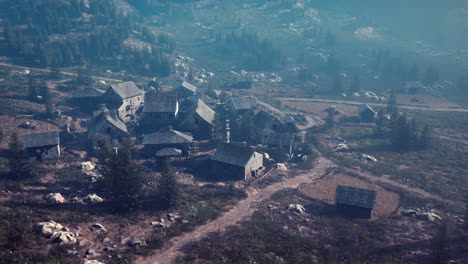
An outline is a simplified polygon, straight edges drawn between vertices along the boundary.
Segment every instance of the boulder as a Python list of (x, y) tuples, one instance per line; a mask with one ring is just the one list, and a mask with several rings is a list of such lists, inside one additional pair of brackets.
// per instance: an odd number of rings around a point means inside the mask
[(152, 227), (153, 226), (160, 227), (165, 227), (164, 223), (158, 221), (155, 221), (151, 222)]
[(49, 221), (47, 222), (41, 222), (37, 224), (36, 228), (38, 232), (42, 235), (46, 237), (51, 237), (55, 232), (63, 229), (64, 227), (60, 224), (53, 221)]
[(299, 232), (302, 233), (309, 231), (310, 231), (310, 228), (309, 228), (305, 226), (299, 226), (297, 227)]
[(97, 260), (84, 260), (83, 264), (106, 264)]
[(373, 156), (366, 154), (362, 154), (360, 158), (362, 160), (374, 162), (375, 162), (379, 161)]
[(275, 167), (277, 171), (286, 171), (288, 170), (285, 164), (283, 163), (279, 163), (275, 164)]
[(65, 202), (65, 200), (63, 196), (59, 193), (50, 193), (45, 196), (45, 200), (50, 204), (61, 204)]
[(88, 256), (95, 257), (102, 255), (100, 254), (94, 249), (88, 249), (86, 252), (87, 257)]
[(442, 218), (436, 214), (429, 212), (425, 213), (423, 213), (417, 216), (419, 219), (424, 220), (430, 221), (432, 222), (437, 220), (441, 220)]
[(92, 204), (100, 203), (103, 202), (103, 198), (102, 198), (96, 194), (94, 193), (95, 194), (90, 194), (85, 197), (84, 200), (86, 202)]
[(349, 146), (348, 145), (344, 143), (341, 143), (337, 145), (334, 150), (336, 151), (334, 152), (340, 152), (347, 151), (349, 150)]
[(79, 240), (78, 245), (81, 247), (90, 247), (94, 245), (94, 242), (91, 241), (87, 239), (81, 239), (83, 240)]
[(104, 233), (109, 231), (103, 226), (103, 225), (99, 223), (96, 223), (92, 225), (88, 228), (92, 231), (98, 233)]
[(141, 247), (146, 246), (146, 242), (142, 239), (134, 238), (129, 240), (128, 240), (127, 244), (130, 246), (135, 247)]
[(417, 212), (416, 210), (412, 209), (404, 209), (403, 211), (402, 209), (400, 213), (404, 216), (416, 216)]
[(75, 237), (73, 233), (65, 231), (60, 231), (56, 232), (52, 235), (51, 240), (56, 243), (65, 244), (75, 244), (77, 243), (77, 239)]
[(95, 163), (94, 163), (90, 161), (86, 161), (88, 162), (83, 162), (81, 163), (81, 167), (82, 171), (91, 171), (95, 169)]
[(180, 216), (180, 215), (173, 213), (168, 213), (168, 216), (167, 214), (169, 221), (174, 222), (181, 217)]
[(301, 204), (289, 204), (288, 209), (289, 210), (296, 213), (300, 214), (305, 213), (306, 210), (305, 209)]

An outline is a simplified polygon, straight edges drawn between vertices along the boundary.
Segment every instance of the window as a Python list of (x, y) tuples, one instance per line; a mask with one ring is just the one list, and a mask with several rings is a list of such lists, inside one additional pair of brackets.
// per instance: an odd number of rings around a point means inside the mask
[(199, 119), (197, 118), (195, 118), (195, 124), (198, 125), (199, 123)]
[(107, 133), (110, 134), (111, 134), (111, 128), (108, 127), (107, 129)]

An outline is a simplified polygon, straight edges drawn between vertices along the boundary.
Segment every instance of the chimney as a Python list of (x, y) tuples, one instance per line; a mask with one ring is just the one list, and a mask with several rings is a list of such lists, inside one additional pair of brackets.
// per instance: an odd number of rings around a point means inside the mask
[(226, 143), (228, 143), (229, 145), (230, 141), (230, 120), (228, 119), (226, 119)]

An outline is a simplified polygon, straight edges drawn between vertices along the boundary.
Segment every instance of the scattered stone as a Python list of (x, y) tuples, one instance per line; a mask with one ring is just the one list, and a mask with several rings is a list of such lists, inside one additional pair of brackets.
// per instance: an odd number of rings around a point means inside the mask
[(105, 243), (110, 243), (111, 241), (111, 239), (107, 237), (103, 239), (102, 242)]
[(289, 229), (287, 225), (284, 225), (283, 228), (283, 230), (288, 230)]
[(103, 198), (102, 198), (96, 194), (94, 193), (95, 194), (90, 194), (85, 197), (84, 200), (85, 201), (88, 203), (92, 204), (101, 203), (103, 202)]
[(300, 233), (304, 233), (305, 232), (310, 231), (310, 228), (309, 228), (305, 226), (298, 226), (298, 230)]
[(275, 164), (275, 166), (276, 170), (281, 171), (286, 171), (288, 170), (285, 164), (283, 163), (279, 163)]
[(296, 213), (300, 214), (305, 213), (305, 208), (300, 204), (289, 204), (288, 209), (289, 210)]
[(32, 123), (27, 121), (27, 122), (22, 123), (19, 127), (21, 128), (34, 130), (35, 128), (36, 130), (37, 125), (34, 123)]
[(101, 255), (93, 249), (89, 249), (86, 251), (86, 254), (87, 256), (96, 257)]
[(81, 163), (81, 167), (82, 171), (91, 171), (95, 169), (95, 163), (94, 163), (90, 161), (86, 161), (88, 162), (83, 162)]
[(417, 211), (413, 209), (405, 209), (400, 212), (403, 216), (415, 216), (417, 215)]
[(128, 240), (127, 244), (130, 246), (135, 247), (141, 247), (146, 246), (146, 242), (142, 239), (139, 239), (136, 238)]
[(98, 233), (103, 233), (108, 232), (106, 228), (101, 224), (100, 223), (96, 223), (92, 225), (88, 228), (92, 231)]
[(37, 224), (36, 228), (40, 234), (48, 238), (52, 236), (55, 232), (63, 229), (63, 227), (61, 224), (57, 223), (54, 221), (49, 221), (47, 222), (41, 222)]
[(334, 150), (336, 151), (334, 152), (340, 152), (347, 151), (349, 150), (349, 146), (348, 145), (344, 143), (341, 143), (337, 145)]
[(75, 237), (73, 233), (65, 231), (58, 231), (53, 234), (51, 238), (52, 242), (63, 244), (75, 244), (77, 243), (77, 239)]
[(45, 200), (50, 204), (61, 204), (65, 202), (65, 198), (59, 193), (50, 193), (45, 196)]
[(169, 221), (174, 222), (181, 217), (180, 216), (180, 215), (173, 213), (168, 213), (168, 216), (167, 214)]
[(81, 247), (90, 247), (94, 245), (94, 242), (91, 241), (87, 239), (81, 239), (80, 241), (79, 239), (78, 245)]
[(182, 222), (182, 224), (187, 224), (190, 222), (188, 220), (184, 219), (180, 222)]
[(106, 264), (97, 260), (84, 260), (83, 264)]
[(160, 227), (165, 227), (164, 223), (158, 222), (160, 221), (155, 221), (151, 222), (152, 227), (153, 226)]
[(107, 247), (103, 249), (105, 250), (103, 251), (108, 252), (114, 252), (117, 250), (111, 247)]
[(373, 162), (377, 162), (378, 160), (373, 156), (366, 154), (362, 154), (360, 158), (362, 160), (370, 161)]
[(424, 220), (430, 221), (432, 222), (437, 220), (441, 220), (442, 218), (436, 214), (429, 212), (425, 213), (423, 213), (417, 216), (419, 219)]

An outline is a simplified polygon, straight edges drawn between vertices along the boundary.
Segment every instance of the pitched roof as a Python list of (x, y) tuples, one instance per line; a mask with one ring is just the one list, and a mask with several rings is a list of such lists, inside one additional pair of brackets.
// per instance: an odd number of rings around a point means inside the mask
[(29, 134), (25, 134), (24, 137), (24, 148), (40, 147), (44, 146), (59, 145), (60, 143), (59, 131), (53, 131), (51, 132), (37, 133)]
[(91, 137), (98, 133), (101, 128), (107, 123), (111, 124), (116, 128), (120, 130), (125, 133), (128, 133), (127, 127), (123, 121), (118, 117), (116, 111), (114, 110), (108, 110), (107, 108), (103, 107), (102, 107), (100, 111), (94, 113), (94, 117), (88, 120), (87, 124), (88, 134)]
[[(214, 125), (215, 114), (216, 115), (215, 111), (208, 106), (200, 99), (198, 99), (195, 104), (190, 102), (192, 101), (186, 100), (184, 101), (181, 106), (181, 112), (193, 113), (197, 114), (210, 125)], [(182, 121), (180, 125), (183, 126), (191, 119), (192, 114), (188, 114), (186, 118)]]
[(82, 90), (74, 92), (72, 95), (73, 98), (80, 98), (97, 97), (102, 96), (105, 92), (105, 91), (94, 88), (87, 88)]
[(234, 98), (230, 99), (230, 103), (234, 108), (236, 110), (245, 110), (250, 109), (257, 106), (257, 101), (252, 97), (240, 97), (238, 98)]
[(404, 86), (404, 88), (422, 88), (425, 86), (419, 81), (407, 81)]
[(221, 144), (216, 150), (211, 159), (219, 162), (230, 164), (242, 167), (245, 167), (254, 154), (255, 150), (251, 148), (230, 144)]
[(144, 94), (143, 93), (135, 84), (133, 81), (127, 81), (129, 82), (125, 82), (117, 84), (112, 85), (109, 89), (113, 89), (122, 99), (124, 99), (140, 95)]
[(171, 113), (175, 113), (178, 107), (178, 103), (177, 94), (173, 92), (157, 92), (153, 93), (145, 93), (145, 103), (143, 112), (148, 113), (148, 112), (157, 113), (164, 113), (162, 112)]
[(355, 206), (371, 209), (375, 208), (376, 196), (376, 191), (372, 190), (359, 188), (348, 186), (337, 185), (335, 195), (335, 202), (338, 203)]
[(159, 157), (165, 157), (176, 156), (180, 156), (182, 155), (182, 151), (180, 149), (172, 148), (165, 148), (156, 152), (156, 156)]
[(192, 142), (193, 142), (193, 137), (190, 135), (174, 130), (170, 129), (165, 131), (164, 130), (160, 131), (150, 134), (144, 135), (142, 143), (143, 145), (147, 145), (170, 144), (188, 144)]
[(185, 81), (184, 80), (179, 88), (180, 90), (180, 88), (184, 88), (194, 93), (197, 91), (197, 87)]
[(205, 94), (197, 94), (189, 97), (186, 99), (195, 102), (199, 99), (204, 102), (204, 103), (208, 105), (212, 105), (216, 104), (216, 101), (209, 96)]
[(359, 112), (370, 111), (374, 113), (374, 114), (378, 114), (377, 113), (372, 107), (367, 104), (359, 106)]

